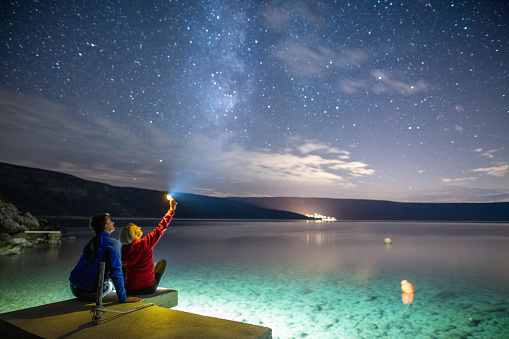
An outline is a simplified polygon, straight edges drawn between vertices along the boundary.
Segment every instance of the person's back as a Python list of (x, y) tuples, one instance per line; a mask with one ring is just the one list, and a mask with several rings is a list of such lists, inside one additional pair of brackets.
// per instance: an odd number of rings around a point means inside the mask
[(120, 302), (136, 302), (142, 299), (135, 297), (128, 298), (125, 290), (121, 259), (121, 245), (119, 241), (111, 237), (111, 232), (115, 231), (114, 224), (107, 212), (103, 214), (94, 216), (90, 220), (89, 226), (96, 234), (92, 239), (85, 247), (77, 264), (71, 272), (69, 279), (72, 293), (79, 299), (87, 301), (95, 300), (97, 291), (98, 277), (100, 262), (104, 261), (106, 265), (105, 276), (105, 283), (102, 290), (103, 296), (111, 291), (112, 287), (110, 280), (112, 280), (116, 290), (117, 296)]
[(106, 262), (106, 271), (107, 273), (111, 272), (110, 250), (116, 251), (116, 245), (113, 238), (106, 232), (101, 232), (94, 237), (85, 247), (81, 256), (76, 266), (71, 272), (69, 279), (72, 285), (84, 291), (92, 291), (97, 288), (99, 266), (101, 261)]
[(153, 285), (155, 282), (155, 272), (153, 256), (153, 246), (151, 246), (151, 241), (148, 241), (150, 236), (154, 234), (151, 233), (142, 239), (136, 239), (133, 243), (122, 245), (122, 261), (125, 271), (125, 285), (127, 290), (135, 290), (144, 288)]
[(120, 235), (120, 240), (122, 244), (122, 263), (124, 270), (125, 282), (125, 286), (128, 293), (137, 295), (154, 293), (156, 291), (166, 266), (166, 262), (163, 258), (154, 267), (153, 248), (157, 243), (166, 230), (174, 214), (176, 202), (172, 199), (170, 202), (170, 208), (157, 226), (152, 232), (141, 238), (142, 232), (140, 228), (134, 224), (130, 223), (123, 228)]

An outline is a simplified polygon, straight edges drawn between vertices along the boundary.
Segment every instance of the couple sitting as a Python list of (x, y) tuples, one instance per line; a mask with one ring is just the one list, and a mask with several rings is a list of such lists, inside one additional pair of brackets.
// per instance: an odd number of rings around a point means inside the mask
[(77, 264), (70, 275), (71, 292), (79, 299), (87, 301), (96, 301), (97, 285), (100, 262), (105, 261), (105, 282), (102, 288), (103, 297), (113, 289), (112, 282), (115, 287), (117, 296), (120, 302), (138, 302), (142, 298), (130, 297), (126, 295), (137, 295), (150, 294), (156, 291), (166, 266), (166, 262), (163, 258), (154, 267), (153, 248), (166, 230), (175, 212), (177, 202), (171, 198), (169, 209), (155, 229), (143, 238), (141, 228), (131, 223), (123, 228), (120, 235), (120, 242), (110, 236), (115, 229), (114, 224), (108, 213), (93, 216), (90, 220), (89, 226), (97, 234), (85, 247)]

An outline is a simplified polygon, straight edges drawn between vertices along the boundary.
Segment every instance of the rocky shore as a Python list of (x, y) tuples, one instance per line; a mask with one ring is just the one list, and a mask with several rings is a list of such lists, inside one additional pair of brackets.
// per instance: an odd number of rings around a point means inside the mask
[(61, 244), (61, 233), (24, 233), (28, 231), (61, 231), (60, 226), (49, 222), (45, 220), (36, 218), (28, 212), (22, 213), (12, 204), (4, 202), (0, 200), (0, 255), (4, 255), (19, 254), (23, 248), (29, 248), (43, 243), (56, 244)]

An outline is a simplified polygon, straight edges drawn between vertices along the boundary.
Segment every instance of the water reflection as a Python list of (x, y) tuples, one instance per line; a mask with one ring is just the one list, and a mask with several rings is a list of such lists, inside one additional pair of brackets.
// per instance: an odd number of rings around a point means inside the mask
[(413, 302), (414, 298), (414, 293), (410, 293), (404, 292), (402, 294), (402, 300), (403, 304), (409, 304)]
[[(180, 310), (270, 326), (277, 338), (303, 337), (299, 333), (311, 333), (317, 337), (401, 337), (406, 330), (406, 337), (428, 336), (433, 337), (467, 337), (474, 325), (479, 337), (496, 337), (507, 326), (507, 296), (509, 292), (509, 224), (366, 223), (328, 223), (312, 224), (303, 222), (189, 221), (175, 220), (154, 251), (154, 259), (168, 259), (168, 268), (161, 284), (179, 290)], [(68, 286), (68, 277), (91, 233), (86, 224), (82, 227), (68, 230), (77, 237), (74, 242), (64, 241), (60, 247), (43, 247), (26, 251), (19, 256), (0, 257), (0, 286), (9, 286), (9, 293), (0, 294), (0, 312), (71, 298)], [(406, 279), (415, 284), (417, 295), (401, 293), (401, 281)], [(150, 232), (159, 220), (136, 221), (145, 233)], [(487, 331), (491, 323), (498, 332), (490, 336)], [(392, 243), (389, 247), (383, 240), (391, 237)], [(452, 333), (443, 331), (453, 327)]]
[[(509, 224), (383, 223), (367, 222), (337, 223), (214, 221), (176, 221), (161, 240), (161, 245), (155, 248), (154, 256), (170, 260), (190, 262), (196, 265), (225, 261), (240, 265), (266, 266), (275, 264), (290, 269), (322, 274), (329, 274), (342, 270), (351, 270), (362, 280), (370, 280), (379, 272), (405, 272), (405, 278), (415, 275), (442, 275), (481, 279), (488, 277), (490, 281), (505, 286), (509, 286), (509, 264), (506, 259), (509, 252)], [(9, 261), (22, 263), (28, 267), (59, 265), (68, 261), (72, 266), (79, 256), (82, 248), (92, 235), (85, 222), (83, 227), (75, 228), (70, 227), (68, 236), (76, 236), (77, 240), (73, 243), (66, 239), (61, 246), (48, 246), (26, 251), (26, 256), (37, 252), (30, 261), (24, 260), (25, 255), (8, 258), (0, 258), (1, 272), (10, 265)], [(146, 234), (157, 224), (156, 220), (136, 220)], [(385, 244), (384, 239), (391, 237), (391, 245)]]
[(332, 236), (329, 234), (322, 232), (308, 232), (306, 235), (306, 245), (315, 245), (320, 246), (328, 243), (332, 243), (335, 242), (334, 236)]
[(48, 244), (46, 248), (47, 256), (49, 258), (57, 258), (59, 254), (59, 249), (60, 251), (61, 244)]

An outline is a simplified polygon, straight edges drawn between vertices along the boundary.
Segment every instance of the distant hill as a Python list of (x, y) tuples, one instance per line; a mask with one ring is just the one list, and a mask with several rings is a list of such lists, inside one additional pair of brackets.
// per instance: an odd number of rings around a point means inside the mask
[[(166, 197), (167, 192), (125, 187), (118, 187), (96, 182), (84, 180), (71, 175), (50, 171), (0, 163), (0, 200), (14, 204), (20, 210), (29, 212), (34, 215), (53, 216), (89, 216), (101, 213), (108, 212), (116, 217), (161, 217), (169, 207)], [(253, 206), (246, 203), (219, 198), (183, 193), (172, 193), (178, 202), (176, 218), (241, 219), (308, 219), (304, 216), (295, 213)]]
[[(418, 220), (441, 221), (509, 221), (509, 203), (403, 203), (373, 200), (275, 197), (249, 198), (238, 197), (220, 198), (184, 193), (172, 193), (178, 202), (177, 218), (244, 219), (307, 219), (303, 214), (315, 212), (342, 220)], [(167, 209), (166, 192), (125, 187), (118, 187), (85, 180), (69, 175), (51, 171), (0, 163), (0, 200), (12, 203), (20, 210), (41, 216), (89, 216), (107, 211), (116, 217), (160, 217)]]
[(293, 198), (285, 197), (277, 198), (265, 197), (263, 198), (229, 198), (229, 199), (262, 207), (285, 210), (303, 214), (316, 212), (320, 214), (336, 218), (340, 220), (408, 220), (451, 221), (509, 221), (509, 202), (491, 203), (403, 203), (387, 201), (369, 200), (341, 199), (309, 198)]

